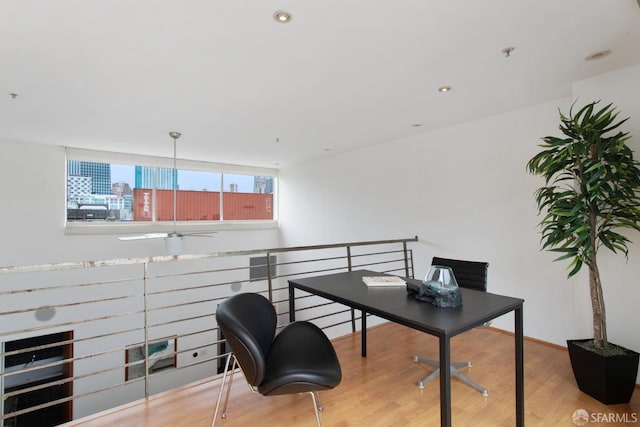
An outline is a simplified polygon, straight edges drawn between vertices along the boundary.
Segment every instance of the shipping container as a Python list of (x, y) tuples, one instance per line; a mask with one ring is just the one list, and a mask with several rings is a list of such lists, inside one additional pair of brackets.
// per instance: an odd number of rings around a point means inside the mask
[(261, 193), (245, 193), (223, 192), (223, 216), (224, 220), (250, 220), (273, 219), (273, 195)]
[[(224, 220), (256, 220), (273, 219), (273, 195), (260, 193), (246, 193), (224, 192)], [(177, 190), (176, 195), (176, 221), (203, 221), (220, 220), (220, 193), (207, 191), (191, 191)], [(133, 207), (134, 221), (152, 221), (153, 197), (153, 191), (149, 189), (134, 189), (133, 200)], [(155, 190), (156, 221), (173, 221), (173, 190)]]

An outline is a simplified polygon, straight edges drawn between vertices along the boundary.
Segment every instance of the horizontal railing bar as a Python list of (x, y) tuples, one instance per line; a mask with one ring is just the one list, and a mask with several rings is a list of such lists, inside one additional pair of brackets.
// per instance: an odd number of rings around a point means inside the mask
[[(271, 266), (289, 266), (293, 265), (324, 261), (331, 261), (347, 259), (348, 257), (345, 255), (338, 256), (319, 258), (315, 258), (307, 259), (292, 261), (287, 261), (279, 262), (275, 264), (271, 264)], [(261, 264), (257, 266), (266, 266), (266, 264)], [(274, 277), (276, 276), (271, 276)]]
[[(116, 366), (114, 367), (108, 368), (86, 374), (69, 377), (58, 380), (48, 382), (27, 388), (22, 388), (18, 390), (13, 391), (2, 394), (2, 398), (10, 397), (28, 392), (34, 391), (49, 387), (53, 385), (61, 385), (81, 379), (89, 378), (98, 375), (114, 371), (115, 370), (120, 370), (123, 366)], [(144, 363), (144, 358), (140, 360)]]
[[(366, 259), (359, 259), (359, 261), (363, 261), (361, 265), (366, 265), (385, 264), (395, 262), (400, 262), (404, 263), (404, 259), (401, 257), (399, 258), (392, 259), (378, 260), (374, 260), (367, 262), (366, 263)], [(355, 264), (353, 265), (357, 265), (359, 264)]]
[[(22, 349), (9, 351), (5, 352), (0, 352), (0, 357), (4, 357), (33, 352), (33, 351), (42, 350), (50, 348), (61, 347), (66, 345), (75, 343), (77, 341), (71, 340), (66, 340), (62, 341), (57, 341), (49, 344), (45, 344), (31, 347)], [(89, 338), (94, 340), (94, 337)]]
[[(207, 333), (216, 331), (220, 328), (215, 327), (213, 328), (204, 329), (193, 332), (181, 334), (180, 337), (181, 338), (193, 336)], [(219, 342), (214, 342), (213, 344), (216, 344), (221, 341), (217, 341)], [(208, 345), (206, 346), (211, 345), (211, 344), (206, 344)]]
[(60, 347), (70, 344), (80, 343), (86, 341), (91, 341), (96, 339), (109, 337), (128, 333), (138, 331), (142, 331), (144, 327), (140, 327), (121, 330), (105, 334), (95, 335), (83, 338), (79, 338), (70, 340), (57, 341), (53, 343), (40, 345), (22, 349), (5, 352), (4, 353), (0, 352), (0, 356), (10, 356), (20, 354), (29, 353), (33, 351), (51, 348)]
[(313, 317), (308, 320), (317, 320), (333, 316), (339, 314), (347, 313), (351, 311), (350, 307), (349, 309), (335, 311), (335, 312), (325, 314)]
[(78, 288), (96, 286), (111, 285), (115, 284), (139, 281), (142, 279), (139, 275), (135, 277), (130, 277), (111, 280), (98, 282), (84, 283), (78, 283), (66, 285), (56, 285), (43, 287), (29, 288), (16, 290), (4, 291), (0, 291), (0, 296), (5, 295), (12, 295), (26, 293), (52, 291), (58, 291), (63, 289)]
[[(350, 324), (351, 323), (351, 319), (348, 319), (350, 320), (343, 321), (328, 325), (324, 326), (323, 329), (327, 329), (339, 326), (346, 324)], [(354, 320), (358, 320), (362, 317), (355, 317)], [(311, 319), (309, 320), (313, 320), (315, 319)]]
[[(304, 311), (327, 306), (334, 304), (338, 304), (338, 303), (331, 301), (327, 301), (329, 302), (317, 304), (305, 307), (302, 307), (296, 308), (296, 312), (302, 312)], [(281, 314), (289, 314), (287, 313), (278, 313)]]
[(25, 309), (10, 311), (6, 311), (1, 314), (5, 315), (11, 315), (23, 313), (28, 312), (33, 312), (45, 308), (49, 309), (58, 308), (64, 308), (71, 307), (88, 304), (92, 304), (124, 300), (144, 296), (141, 294), (139, 295), (129, 295), (107, 298), (96, 300), (91, 300), (79, 301), (71, 303), (59, 304), (42, 306)]
[(188, 276), (216, 273), (229, 272), (234, 271), (249, 270), (252, 266), (243, 266), (239, 267), (234, 267), (218, 269), (210, 269), (195, 271), (186, 272), (182, 272), (167, 274), (149, 275), (149, 279), (163, 279), (175, 277)]
[(189, 321), (211, 317), (215, 316), (215, 312), (203, 315), (195, 316), (173, 320), (168, 322), (164, 322), (149, 324), (149, 328), (150, 328), (169, 325), (184, 322)]
[(391, 273), (399, 271), (404, 272), (404, 267), (398, 267), (398, 268), (387, 270), (380, 271), (382, 272), (380, 273), (387, 274), (391, 274)]
[(211, 283), (175, 289), (170, 289), (158, 291), (150, 291), (147, 295), (149, 296), (162, 295), (180, 292), (187, 291), (200, 290), (202, 289), (218, 287), (227, 285), (231, 285), (238, 281), (224, 281), (226, 282)]
[(0, 338), (2, 337), (31, 332), (41, 331), (49, 329), (57, 329), (62, 327), (66, 327), (93, 322), (118, 318), (139, 314), (144, 312), (144, 310), (139, 310), (137, 311), (125, 312), (114, 315), (105, 316), (97, 317), (89, 319), (85, 319), (81, 321), (60, 323), (38, 327), (24, 329), (20, 330), (16, 330), (9, 333), (0, 333)]
[(278, 275), (273, 276), (274, 280), (276, 278), (281, 278), (297, 276), (303, 275), (314, 274), (334, 271), (345, 270), (348, 268), (345, 266), (341, 266), (339, 267), (328, 268), (322, 269), (305, 271), (304, 273), (297, 272), (288, 274)]
[(397, 254), (402, 254), (404, 251), (401, 249), (397, 250), (393, 250), (376, 252), (370, 252), (359, 254), (353, 254), (352, 253), (351, 258), (360, 258), (370, 256), (378, 255)]
[(197, 304), (209, 303), (225, 299), (225, 297), (219, 297), (217, 298), (204, 299), (195, 301), (189, 301), (168, 305), (159, 306), (150, 308), (148, 308), (148, 313), (155, 312), (181, 307)]

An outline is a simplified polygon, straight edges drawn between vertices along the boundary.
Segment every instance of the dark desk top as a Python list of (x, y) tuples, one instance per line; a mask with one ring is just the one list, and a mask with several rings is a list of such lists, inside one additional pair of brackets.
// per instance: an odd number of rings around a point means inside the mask
[[(524, 300), (485, 292), (462, 288), (463, 306), (455, 308), (440, 308), (428, 303), (418, 301), (412, 296), (408, 295), (405, 287), (369, 287), (362, 282), (362, 277), (382, 274), (367, 270), (354, 271), (290, 280), (291, 286), (398, 323), (440, 337), (456, 335), (516, 309), (521, 308)], [(418, 283), (422, 282), (414, 279), (407, 279)]]

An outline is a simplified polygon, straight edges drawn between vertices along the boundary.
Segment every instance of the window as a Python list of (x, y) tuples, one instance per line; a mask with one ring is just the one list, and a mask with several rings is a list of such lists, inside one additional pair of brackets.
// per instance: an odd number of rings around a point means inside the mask
[(118, 154), (67, 149), (67, 224), (88, 223), (114, 224), (119, 223), (158, 223), (167, 222), (238, 221), (275, 220), (275, 198), (276, 170), (198, 162), (180, 161), (175, 171), (170, 164), (174, 159), (148, 158)]

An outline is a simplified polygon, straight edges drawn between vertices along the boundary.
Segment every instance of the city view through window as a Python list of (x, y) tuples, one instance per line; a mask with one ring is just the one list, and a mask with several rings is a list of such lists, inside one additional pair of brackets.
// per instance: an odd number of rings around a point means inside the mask
[(223, 173), (143, 166), (138, 166), (73, 160), (69, 160), (67, 166), (67, 220), (75, 222), (116, 221), (173, 221), (174, 180), (176, 184), (176, 206), (175, 213), (177, 221), (263, 220), (274, 219), (274, 177)]

